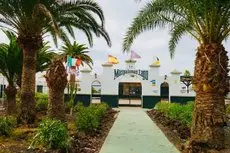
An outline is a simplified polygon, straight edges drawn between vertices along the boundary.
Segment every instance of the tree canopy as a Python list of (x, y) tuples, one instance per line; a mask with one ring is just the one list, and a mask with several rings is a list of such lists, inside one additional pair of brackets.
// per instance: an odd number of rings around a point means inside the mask
[(228, 38), (230, 33), (230, 0), (152, 0), (145, 5), (140, 11), (137, 16), (133, 21), (126, 34), (124, 39), (123, 48), (124, 51), (128, 51), (135, 38), (143, 32), (147, 30), (152, 30), (158, 28), (169, 28), (170, 32), (171, 38), (169, 42), (169, 49), (171, 57), (173, 57), (175, 50), (176, 46), (181, 38), (185, 35), (191, 36), (201, 44), (220, 43), (224, 40)]

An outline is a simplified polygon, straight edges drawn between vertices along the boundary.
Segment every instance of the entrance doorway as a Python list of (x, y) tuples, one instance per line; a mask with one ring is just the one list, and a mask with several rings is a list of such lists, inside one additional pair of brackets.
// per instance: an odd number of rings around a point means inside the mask
[(166, 82), (165, 82), (161, 84), (161, 88), (160, 92), (162, 93), (160, 93), (161, 97), (161, 101), (169, 101), (169, 84)]
[(142, 87), (141, 83), (134, 83), (120, 82), (119, 85), (119, 105), (122, 106), (141, 106), (142, 102), (141, 100), (142, 94)]
[(97, 80), (95, 81), (93, 81), (91, 87), (92, 98), (91, 96), (92, 99), (92, 103), (101, 103), (101, 82)]

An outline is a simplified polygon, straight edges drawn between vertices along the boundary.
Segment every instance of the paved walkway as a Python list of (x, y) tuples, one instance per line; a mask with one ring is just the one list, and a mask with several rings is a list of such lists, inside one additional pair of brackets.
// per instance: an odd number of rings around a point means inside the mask
[(148, 116), (144, 110), (140, 108), (121, 108), (118, 116), (112, 128), (109, 133), (108, 137), (107, 137), (105, 142), (102, 147), (100, 153), (179, 153), (179, 152), (168, 140), (158, 127), (153, 122)]

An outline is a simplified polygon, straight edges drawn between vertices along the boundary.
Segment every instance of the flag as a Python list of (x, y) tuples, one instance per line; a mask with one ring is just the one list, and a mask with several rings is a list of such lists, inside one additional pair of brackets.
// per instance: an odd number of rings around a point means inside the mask
[(75, 66), (71, 66), (69, 70), (69, 74), (76, 74), (76, 67)]
[(160, 65), (160, 62), (158, 57), (156, 57), (156, 60), (154, 62), (155, 65)]
[(108, 62), (112, 64), (118, 64), (119, 62), (117, 58), (111, 55), (108, 55)]
[(82, 61), (80, 59), (76, 59), (75, 66), (79, 67), (80, 66)]
[(136, 53), (137, 52), (131, 51), (131, 59), (137, 59), (142, 57)]
[(72, 65), (70, 66), (75, 66), (76, 60), (75, 58), (72, 58)]
[(77, 69), (75, 75), (78, 76), (80, 75), (80, 71), (81, 70)]
[(67, 67), (71, 67), (72, 65), (72, 57), (71, 56), (67, 56)]

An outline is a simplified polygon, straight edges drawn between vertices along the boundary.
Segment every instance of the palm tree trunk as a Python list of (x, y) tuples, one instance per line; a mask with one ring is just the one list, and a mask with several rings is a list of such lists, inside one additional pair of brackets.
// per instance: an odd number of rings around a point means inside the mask
[(64, 121), (65, 119), (65, 113), (64, 96), (64, 90), (55, 90), (49, 89), (49, 96), (48, 105), (49, 103), (48, 108), (48, 113), (47, 113), (50, 118), (53, 118), (58, 119)]
[(42, 44), (42, 37), (34, 35), (26, 37), (20, 36), (19, 36), (17, 40), (20, 46), (23, 50), (23, 67), (22, 71), (21, 90), (21, 112), (19, 116), (19, 121), (24, 124), (30, 124), (34, 123), (36, 117), (35, 100), (35, 88), (36, 62), (37, 51), (41, 48)]
[(25, 124), (29, 124), (34, 122), (36, 114), (35, 105), (35, 83), (36, 65), (36, 51), (28, 50), (30, 51), (23, 50), (23, 68), (22, 72), (21, 91), (21, 108), (20, 121)]
[(192, 125), (191, 130), (190, 153), (198, 152), (196, 147), (204, 146), (201, 148), (211, 148), (220, 149), (224, 148), (224, 130), (223, 128), (226, 124), (225, 104), (224, 100), (225, 96), (228, 91), (229, 84), (228, 79), (228, 68), (227, 70), (228, 62), (228, 57), (224, 47), (220, 44), (205, 44), (198, 47), (197, 57), (195, 63), (195, 67), (194, 78), (193, 82), (196, 93), (195, 108), (194, 108)]
[(70, 82), (69, 80), (71, 88), (72, 89), (76, 88), (75, 87), (75, 83), (76, 79), (75, 78), (75, 74), (70, 74)]
[(49, 88), (49, 99), (48, 104), (49, 102), (48, 109), (48, 115), (49, 117), (58, 119), (64, 121), (65, 119), (65, 115), (64, 96), (64, 90), (67, 84), (67, 76), (65, 68), (62, 62), (57, 60), (55, 61), (53, 61), (49, 68), (47, 72), (46, 77), (47, 84)]
[(6, 89), (5, 87), (5, 91), (7, 103), (6, 111), (8, 115), (10, 115), (15, 114), (16, 110), (16, 97), (17, 89), (13, 86), (9, 85)]

